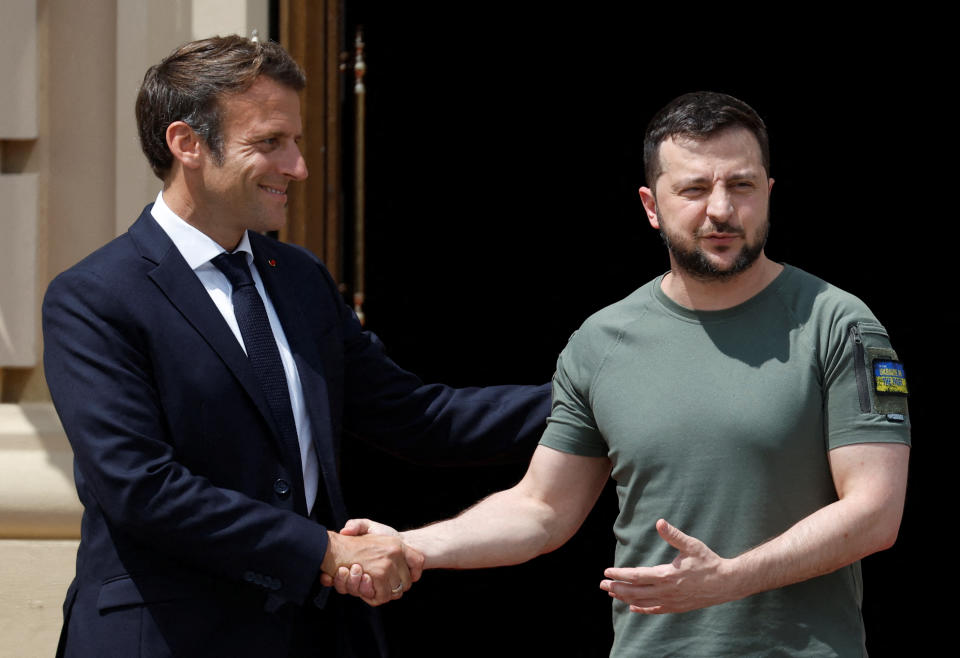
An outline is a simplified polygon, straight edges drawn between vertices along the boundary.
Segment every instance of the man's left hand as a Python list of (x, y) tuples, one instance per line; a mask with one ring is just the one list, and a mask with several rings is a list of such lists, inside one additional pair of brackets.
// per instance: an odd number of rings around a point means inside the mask
[(604, 573), (607, 579), (600, 582), (600, 588), (608, 592), (610, 596), (630, 605), (630, 611), (643, 614), (659, 614), (685, 612), (740, 598), (729, 590), (730, 575), (729, 560), (720, 557), (698, 539), (688, 536), (661, 518), (656, 524), (657, 531), (664, 541), (680, 551), (671, 563), (650, 567), (622, 568), (607, 568)]

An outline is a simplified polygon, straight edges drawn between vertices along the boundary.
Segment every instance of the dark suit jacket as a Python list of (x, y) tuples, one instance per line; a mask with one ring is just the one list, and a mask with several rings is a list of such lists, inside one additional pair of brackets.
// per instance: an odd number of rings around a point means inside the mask
[[(148, 207), (128, 232), (54, 279), (43, 305), (46, 374), (52, 396), (74, 451), (76, 484), (84, 510), (76, 576), (66, 596), (63, 647), (68, 655), (286, 655), (304, 610), (324, 607), (328, 593), (315, 585), (327, 544), (326, 527), (306, 517), (300, 465), (284, 458), (279, 435), (245, 354), (192, 270), (151, 215)], [(496, 387), (458, 390), (423, 383), (387, 358), (375, 336), (363, 331), (323, 266), (307, 251), (251, 233), (255, 262), (283, 325), (301, 377), (322, 478), (315, 516), (338, 529), (347, 517), (336, 470), (343, 432), (360, 435), (394, 454), (431, 462), (484, 460), (536, 440), (548, 411), (548, 387)]]

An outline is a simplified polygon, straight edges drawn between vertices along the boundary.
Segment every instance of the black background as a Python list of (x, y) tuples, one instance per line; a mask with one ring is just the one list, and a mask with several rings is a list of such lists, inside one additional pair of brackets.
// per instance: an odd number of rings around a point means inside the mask
[[(944, 167), (955, 104), (945, 98), (940, 39), (924, 17), (798, 12), (775, 18), (728, 6), (716, 15), (697, 10), (625, 11), (598, 2), (561, 12), (553, 4), (449, 3), (432, 5), (346, 1), (347, 35), (363, 24), (367, 59), (367, 326), (382, 338), (395, 361), (427, 380), (464, 385), (547, 382), (569, 334), (591, 313), (621, 298), (667, 268), (666, 251), (644, 217), (635, 189), (642, 184), (642, 133), (652, 113), (678, 94), (703, 88), (730, 93), (750, 103), (766, 121), (770, 134), (774, 185), (769, 257), (801, 267), (861, 297), (887, 327), (908, 373), (914, 442), (907, 507), (897, 546), (864, 561), (867, 646), (872, 656), (898, 655), (908, 645), (914, 654), (937, 646), (940, 630), (929, 593), (945, 586), (943, 549), (926, 538), (941, 532), (936, 501), (945, 501), (934, 447), (950, 438), (934, 429), (935, 367), (944, 361), (951, 337), (943, 310), (951, 306), (954, 278), (948, 273), (955, 237), (941, 215), (954, 182)], [(609, 486), (585, 526), (567, 546), (524, 566), (471, 572), (429, 572), (402, 600), (381, 609), (396, 655), (606, 656), (611, 639), (608, 597), (596, 587), (612, 559), (615, 498)], [(511, 485), (522, 476), (525, 464), (439, 469), (410, 465), (352, 443), (344, 451), (344, 480), (350, 512), (406, 528), (454, 514), (486, 494)]]

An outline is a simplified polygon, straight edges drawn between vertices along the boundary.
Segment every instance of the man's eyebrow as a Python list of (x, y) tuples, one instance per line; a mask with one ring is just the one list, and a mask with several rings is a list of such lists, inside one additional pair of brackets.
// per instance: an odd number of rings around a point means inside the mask
[(749, 179), (760, 178), (761, 176), (760, 170), (752, 168), (744, 168), (733, 172), (726, 178), (731, 179)]
[(263, 130), (261, 131), (255, 132), (251, 135), (252, 141), (260, 141), (273, 138), (289, 138), (297, 141), (302, 138), (302, 133), (293, 133), (281, 130)]
[[(761, 178), (760, 170), (752, 168), (743, 168), (745, 169), (735, 170), (728, 175), (723, 177), (724, 180), (740, 180)], [(705, 184), (712, 184), (713, 178), (709, 176), (697, 175), (692, 175), (688, 177), (678, 179), (673, 185), (674, 188), (681, 188), (688, 185)]]
[(711, 178), (704, 176), (690, 176), (690, 177), (679, 179), (671, 186), (675, 189), (683, 188), (690, 185), (701, 184), (706, 184), (711, 182)]

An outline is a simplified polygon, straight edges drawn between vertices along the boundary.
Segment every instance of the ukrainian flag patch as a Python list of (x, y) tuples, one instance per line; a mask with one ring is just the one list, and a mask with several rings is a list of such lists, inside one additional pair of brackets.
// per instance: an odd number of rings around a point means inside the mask
[(873, 364), (874, 384), (876, 392), (880, 394), (907, 395), (908, 391), (903, 365), (899, 361), (887, 359), (874, 359)]

